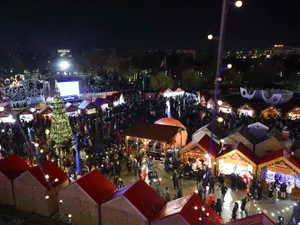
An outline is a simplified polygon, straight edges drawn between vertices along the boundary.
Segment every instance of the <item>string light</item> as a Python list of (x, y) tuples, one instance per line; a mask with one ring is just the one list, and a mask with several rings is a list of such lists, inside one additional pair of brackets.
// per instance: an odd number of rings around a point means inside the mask
[(68, 218), (72, 218), (72, 215), (70, 214), (68, 214)]
[(199, 220), (202, 221), (202, 219), (203, 218), (199, 217)]
[(63, 203), (63, 200), (58, 201), (61, 203)]
[(208, 213), (205, 215), (209, 216), (209, 213)]
[(53, 181), (58, 182), (58, 178), (54, 178), (56, 179)]
[(45, 176), (45, 179), (49, 179), (49, 175), (47, 173)]
[(49, 196), (47, 195), (46, 194), (45, 199), (49, 199)]
[(194, 206), (194, 209), (197, 210), (199, 208), (196, 206)]
[(203, 213), (205, 210), (205, 208), (203, 206), (202, 209)]

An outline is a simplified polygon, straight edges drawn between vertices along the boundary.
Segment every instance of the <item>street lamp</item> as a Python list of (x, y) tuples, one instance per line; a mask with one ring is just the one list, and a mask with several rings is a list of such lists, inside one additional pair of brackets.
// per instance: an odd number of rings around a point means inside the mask
[(229, 69), (231, 69), (232, 68), (232, 64), (228, 64), (227, 67)]
[(66, 70), (70, 67), (70, 63), (66, 61), (61, 61), (59, 64), (60, 69), (65, 71)]
[(239, 1), (235, 1), (235, 6), (238, 8), (242, 7), (243, 3), (241, 0), (237, 0)]
[(217, 102), (219, 106), (220, 106), (224, 103), (220, 100), (217, 101), (219, 102)]
[(221, 123), (225, 120), (221, 117), (218, 117), (217, 121), (220, 123)]
[(210, 35), (209, 34), (207, 38), (209, 39), (207, 40), (212, 40), (213, 39), (213, 35), (211, 34)]

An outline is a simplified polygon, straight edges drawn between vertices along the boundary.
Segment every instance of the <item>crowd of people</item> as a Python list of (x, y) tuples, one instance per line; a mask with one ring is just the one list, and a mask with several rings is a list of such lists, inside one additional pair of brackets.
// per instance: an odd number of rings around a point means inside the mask
[[(182, 97), (167, 99), (158, 96), (154, 99), (145, 99), (141, 92), (129, 91), (124, 93), (125, 103), (98, 114), (70, 117), (70, 122), (76, 140), (64, 146), (65, 156), (62, 160), (64, 169), (69, 175), (71, 180), (75, 180), (91, 170), (98, 169), (120, 189), (125, 185), (122, 175), (126, 171), (136, 177), (144, 180), (167, 201), (183, 196), (182, 182), (185, 178), (196, 179), (198, 195), (207, 201), (208, 205), (222, 216), (222, 208), (228, 188), (224, 181), (224, 175), (207, 173), (206, 168), (199, 169), (193, 177), (186, 177), (185, 168), (181, 167), (177, 157), (172, 155), (165, 160), (165, 171), (172, 174), (173, 187), (176, 192), (174, 198), (170, 196), (169, 187), (161, 187), (161, 179), (153, 166), (155, 159), (147, 156), (135, 143), (129, 143), (129, 152), (126, 151), (123, 133), (134, 121), (139, 121), (152, 123), (161, 118), (171, 116), (185, 125), (190, 135), (198, 129), (211, 121), (212, 115), (211, 111), (199, 104), (197, 98), (192, 95), (186, 95)], [(52, 118), (36, 116), (35, 120), (30, 122), (21, 121), (21, 125), (27, 138), (33, 143), (38, 143), (38, 145), (31, 144), (39, 160), (51, 160), (56, 162), (60, 159), (55, 151), (54, 143), (48, 139), (46, 130), (50, 130)], [(2, 124), (0, 126), (0, 147), (1, 157), (16, 153), (20, 155), (34, 166), (36, 160), (32, 155), (24, 139), (17, 123), (13, 124)], [(237, 219), (238, 209), (248, 215), (248, 201), (252, 196), (259, 201), (262, 197), (262, 191), (260, 180), (253, 179), (248, 195), (242, 199), (240, 205), (237, 201), (233, 207), (232, 216), (233, 220)], [(229, 131), (233, 130), (240, 126), (263, 120), (256, 117), (239, 116), (235, 114), (219, 114), (224, 118), (223, 129)], [(300, 125), (300, 121), (278, 120), (264, 120), (263, 124), (280, 129), (288, 129), (292, 131)], [(231, 190), (244, 189), (245, 185), (239, 185), (233, 181)], [(221, 197), (215, 200), (214, 194), (216, 187), (221, 193)], [(273, 188), (278, 188), (276, 183), (272, 187), (272, 193), (276, 193)], [(297, 133), (291, 132), (293, 137), (297, 138)]]

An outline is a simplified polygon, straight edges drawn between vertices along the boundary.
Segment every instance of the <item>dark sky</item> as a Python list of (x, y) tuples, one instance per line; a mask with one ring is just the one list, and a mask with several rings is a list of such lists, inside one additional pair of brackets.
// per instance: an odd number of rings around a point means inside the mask
[[(38, 1), (26, 0), (7, 0), (0, 3), (0, 51), (18, 50), (22, 51), (26, 49), (46, 50), (64, 47), (75, 49), (96, 47), (103, 48), (113, 47), (134, 48), (188, 48), (203, 49), (207, 43), (207, 36), (210, 32), (217, 33), (219, 28), (222, 0), (208, 0), (160, 1), (107, 0), (81, 1), (73, 0), (66, 1), (42, 0)], [(300, 0), (244, 0), (243, 8), (237, 9), (232, 7), (229, 11), (227, 24), (226, 49), (231, 50), (258, 47), (270, 47), (277, 43), (296, 45), (300, 44), (300, 21), (298, 12), (300, 5)]]

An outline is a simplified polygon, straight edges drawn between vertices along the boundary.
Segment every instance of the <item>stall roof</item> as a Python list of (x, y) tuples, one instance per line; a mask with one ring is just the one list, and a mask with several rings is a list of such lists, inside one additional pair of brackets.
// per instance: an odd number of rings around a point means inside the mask
[(243, 126), (240, 127), (234, 130), (229, 134), (227, 135), (229, 136), (233, 135), (237, 133), (238, 133), (244, 137), (246, 139), (252, 144), (256, 144), (256, 137), (250, 133), (250, 132), (247, 127)]
[[(49, 175), (49, 182), (53, 185), (51, 186), (56, 187), (58, 186), (64, 182), (69, 179), (68, 175), (56, 165), (56, 164), (49, 161), (46, 161), (42, 163), (42, 167), (45, 173)], [(44, 173), (40, 170), (39, 166), (36, 166), (28, 170), (46, 189), (50, 190), (50, 187), (47, 181), (46, 181)], [(57, 177), (58, 181), (56, 183), (55, 180)]]
[(279, 150), (269, 153), (266, 154), (260, 161), (259, 166), (261, 167), (267, 164), (272, 161), (276, 161), (284, 160), (288, 165), (289, 163), (291, 167), (292, 165), (300, 174), (300, 164), (294, 156), (289, 153), (289, 152), (284, 149), (279, 149)]
[(88, 100), (83, 100), (85, 101), (82, 101), (80, 105), (79, 104), (78, 108), (83, 110), (87, 109), (87, 107), (91, 105), (95, 107), (96, 109), (97, 106), (95, 104)]
[(275, 225), (275, 224), (268, 216), (263, 213), (259, 213), (261, 214), (252, 215), (254, 216), (249, 216), (245, 218), (234, 221), (231, 221), (226, 224), (227, 225), (246, 225), (244, 224), (253, 225)]
[(254, 163), (256, 164), (259, 163), (259, 158), (246, 146), (241, 142), (240, 142), (228, 148), (224, 151), (222, 151), (218, 158), (223, 156), (235, 150), (239, 151), (242, 154)]
[[(208, 153), (210, 148), (211, 138), (206, 134), (200, 139), (191, 141), (191, 142), (187, 144), (184, 148), (180, 150), (180, 152), (184, 152), (195, 147), (200, 146), (206, 150)], [(220, 150), (220, 145), (216, 142), (213, 140), (212, 139), (212, 144), (211, 155), (216, 158), (218, 153)]]
[(0, 170), (8, 179), (12, 181), (21, 174), (31, 168), (30, 167), (24, 160), (22, 160), (19, 155), (14, 154), (10, 156), (9, 156), (4, 159), (0, 160)]
[[(226, 137), (227, 135), (226, 136), (226, 131), (222, 130), (219, 126), (215, 126), (214, 129), (213, 135), (214, 134), (216, 136), (221, 139)], [(205, 129), (210, 130), (208, 131), (212, 131), (212, 127), (211, 123), (209, 123), (207, 124), (196, 131), (195, 133), (199, 133), (197, 132), (202, 131)]]
[(118, 97), (115, 95), (108, 95), (110, 96), (106, 96), (106, 98), (105, 98), (108, 102), (113, 103), (113, 102), (118, 100)]
[(72, 112), (72, 108), (75, 112), (78, 108), (76, 107), (78, 106), (76, 106), (73, 104), (69, 102), (67, 102), (64, 106), (67, 111), (71, 109)]
[(39, 113), (39, 114), (48, 113), (48, 111), (52, 112), (53, 110), (53, 106), (49, 105), (47, 105), (41, 109)]
[(17, 112), (17, 115), (31, 114), (35, 114), (33, 112), (26, 108), (22, 108), (21, 110)]
[(104, 176), (96, 169), (90, 172), (76, 181), (77, 184), (98, 204), (100, 204), (104, 202), (110, 198), (117, 190), (117, 189), (114, 184), (113, 184)]
[(179, 121), (175, 119), (171, 118), (162, 118), (158, 120), (154, 123), (156, 124), (163, 125), (173, 126), (181, 128), (185, 130), (186, 130), (186, 127)]
[(149, 220), (153, 218), (162, 208), (166, 203), (152, 188), (143, 181), (142, 180), (138, 180), (138, 181), (132, 183), (118, 190), (113, 197), (114, 198), (115, 198), (122, 195), (129, 201), (133, 204), (136, 209), (141, 213)]
[[(202, 207), (206, 208), (205, 209), (205, 213), (203, 219), (203, 224), (210, 225), (219, 225), (224, 224), (224, 222), (222, 218), (218, 215), (216, 213), (213, 209), (206, 205), (203, 201), (196, 193), (168, 202), (153, 219), (152, 222), (165, 219), (171, 216), (178, 214), (186, 220), (188, 224), (195, 225), (199, 224), (199, 218), (202, 217)], [(209, 216), (206, 216), (206, 213), (209, 213)], [(197, 209), (194, 209), (196, 205)]]
[(172, 126), (162, 125), (157, 124), (141, 123), (135, 122), (124, 132), (125, 136), (137, 137), (142, 138), (170, 143), (173, 139), (176, 134), (180, 131), (180, 128)]
[(97, 98), (94, 102), (94, 103), (97, 107), (101, 107), (102, 104), (108, 103), (106, 99), (104, 98)]
[(174, 92), (169, 88), (165, 88), (167, 89), (161, 89), (159, 93), (164, 94), (162, 93), (169, 92)]

